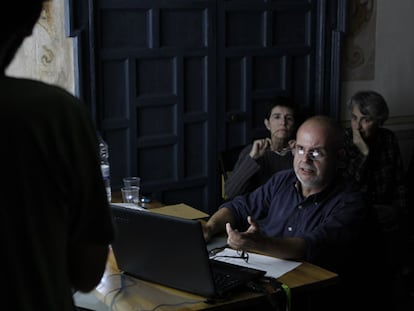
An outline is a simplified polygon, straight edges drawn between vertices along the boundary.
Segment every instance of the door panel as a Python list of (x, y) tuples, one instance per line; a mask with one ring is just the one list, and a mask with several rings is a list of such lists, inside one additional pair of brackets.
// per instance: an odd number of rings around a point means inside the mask
[(219, 84), (222, 88), (218, 92), (221, 114), (226, 115), (223, 131), (225, 135), (225, 141), (218, 147), (221, 151), (238, 145), (250, 143), (253, 139), (268, 135), (263, 123), (266, 104), (270, 98), (279, 95), (291, 96), (298, 105), (298, 111), (305, 115), (312, 110), (312, 102), (314, 95), (316, 51), (317, 21), (316, 1), (267, 1), (260, 4), (245, 1), (242, 6), (240, 1), (222, 1), (219, 5), (218, 35), (220, 38), (218, 48), (219, 61), (223, 61), (223, 66), (218, 67), (218, 74)]
[(120, 188), (123, 175), (140, 175), (142, 182), (142, 192), (148, 194), (165, 203), (175, 203), (184, 202), (204, 210), (216, 203), (208, 196), (209, 162), (207, 147), (210, 135), (217, 136), (209, 121), (214, 105), (209, 103), (210, 82), (208, 77), (214, 76), (214, 43), (212, 35), (210, 11), (211, 1), (102, 1), (94, 1), (94, 33), (96, 42), (97, 112), (97, 121), (111, 149), (111, 168), (113, 189)]
[(325, 113), (339, 118), (339, 63), (344, 20), (337, 17), (345, 15), (345, 1), (299, 0), (282, 1), (210, 0), (203, 1), (183, 0), (166, 1), (162, 0), (66, 0), (69, 11), (69, 33), (77, 38), (79, 62), (79, 94), (86, 102), (96, 123), (109, 145), (113, 189), (118, 190), (125, 175), (136, 175), (142, 177), (142, 192), (168, 204), (184, 202), (209, 213), (214, 212), (221, 199), (218, 154), (225, 149), (248, 143), (267, 134), (263, 124), (265, 103), (274, 95), (288, 95), (293, 97), (301, 114)]

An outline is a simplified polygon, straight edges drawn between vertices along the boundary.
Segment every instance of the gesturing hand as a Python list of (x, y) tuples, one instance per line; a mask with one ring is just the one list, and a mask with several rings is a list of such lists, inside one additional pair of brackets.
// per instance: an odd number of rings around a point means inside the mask
[(256, 249), (256, 244), (259, 243), (261, 236), (258, 224), (248, 215), (248, 221), (250, 225), (248, 229), (244, 232), (240, 232), (237, 230), (231, 227), (230, 223), (227, 223), (226, 226), (227, 236), (228, 234), (227, 242), (230, 247), (234, 249), (241, 250), (247, 250)]
[(262, 157), (266, 150), (267, 149), (271, 146), (271, 139), (269, 138), (265, 138), (263, 139), (259, 139), (254, 141), (252, 145), (252, 148), (249, 154), (251, 158), (256, 159)]
[(362, 137), (358, 129), (353, 129), (353, 142), (364, 156), (367, 156), (369, 153), (369, 148), (368, 146)]

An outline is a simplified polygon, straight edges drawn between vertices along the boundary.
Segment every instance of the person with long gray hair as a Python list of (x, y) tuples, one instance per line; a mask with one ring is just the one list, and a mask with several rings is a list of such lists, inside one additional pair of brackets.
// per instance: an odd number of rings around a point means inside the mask
[[(373, 207), (381, 227), (384, 240), (384, 254), (396, 279), (394, 284), (401, 283), (401, 279), (405, 269), (409, 267), (405, 262), (408, 258), (406, 252), (407, 246), (406, 242), (408, 238), (407, 223), (408, 208), (407, 203), (404, 167), (398, 140), (394, 132), (383, 126), (389, 116), (389, 109), (386, 101), (382, 95), (372, 90), (356, 92), (346, 103), (351, 116), (351, 126), (345, 129), (345, 147), (346, 155), (345, 174), (354, 178), (363, 193), (368, 204)], [(397, 288), (395, 294), (401, 292), (401, 288)]]

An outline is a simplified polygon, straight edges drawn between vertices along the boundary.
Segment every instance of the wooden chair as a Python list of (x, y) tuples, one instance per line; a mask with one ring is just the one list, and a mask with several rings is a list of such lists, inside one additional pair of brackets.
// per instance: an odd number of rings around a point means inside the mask
[(246, 145), (239, 145), (230, 148), (219, 153), (219, 166), (221, 174), (221, 195), (223, 200), (227, 199), (224, 189), (224, 185), (231, 173), (234, 167), (234, 166), (238, 159), (240, 153), (245, 146)]

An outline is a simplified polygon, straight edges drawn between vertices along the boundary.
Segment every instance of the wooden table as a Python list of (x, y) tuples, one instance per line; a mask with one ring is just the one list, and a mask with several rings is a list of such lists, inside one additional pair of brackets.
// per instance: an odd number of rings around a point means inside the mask
[[(258, 310), (264, 310), (262, 306), (270, 306), (264, 294), (245, 291), (236, 292), (230, 299), (211, 303), (207, 302), (206, 298), (200, 296), (142, 280), (123, 274), (118, 268), (116, 264), (116, 260), (111, 250), (110, 252), (104, 275), (99, 285), (88, 295), (92, 295), (109, 307), (109, 310), (125, 311), (140, 310), (234, 310), (245, 309), (251, 307)], [(285, 284), (291, 289), (293, 298), (298, 294), (314, 289), (318, 289), (335, 284), (337, 280), (337, 275), (329, 271), (309, 263), (304, 262), (298, 267), (277, 279)]]
[[(148, 209), (157, 208), (164, 206), (165, 205), (160, 202), (152, 199), (150, 203), (138, 203), (143, 207), (144, 207)], [(110, 200), (114, 203), (121, 203), (122, 201), (122, 195), (120, 191), (115, 191), (113, 192), (112, 193), (112, 200)]]
[[(264, 294), (247, 291), (236, 292), (229, 300), (217, 301), (215, 303), (207, 302), (206, 298), (190, 293), (135, 278), (124, 274), (118, 269), (115, 257), (110, 250), (104, 275), (99, 285), (89, 295), (105, 304), (109, 310), (122, 311), (168, 310), (235, 310), (248, 309), (250, 305), (253, 309), (264, 310), (263, 305), (270, 306)], [(304, 261), (300, 266), (277, 279), (287, 285), (291, 290), (293, 299), (297, 294), (333, 285), (337, 282), (338, 276), (334, 273)], [(146, 208), (154, 208), (161, 207), (164, 205), (156, 201), (147, 204)], [(115, 192), (113, 195), (113, 202), (121, 202), (121, 198), (120, 193)]]

